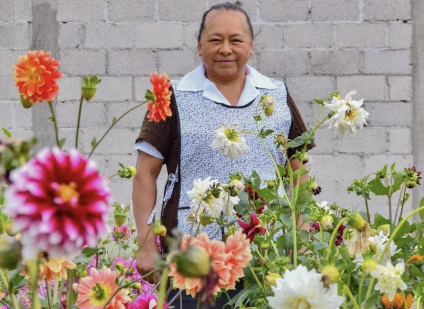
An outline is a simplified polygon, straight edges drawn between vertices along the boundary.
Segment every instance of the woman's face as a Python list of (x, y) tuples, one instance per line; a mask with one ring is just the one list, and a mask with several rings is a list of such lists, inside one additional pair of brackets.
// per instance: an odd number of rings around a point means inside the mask
[(225, 10), (213, 10), (207, 15), (200, 41), (198, 43), (198, 54), (202, 57), (206, 72), (209, 78), (225, 80), (235, 78), (245, 73), (245, 66), (253, 52), (253, 42), (246, 18), (243, 13), (237, 11)]

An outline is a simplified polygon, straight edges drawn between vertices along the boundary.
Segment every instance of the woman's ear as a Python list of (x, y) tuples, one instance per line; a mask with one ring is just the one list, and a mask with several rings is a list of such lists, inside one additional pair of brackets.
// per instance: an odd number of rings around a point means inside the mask
[(251, 43), (250, 46), (251, 44), (250, 49), (250, 55), (253, 55), (254, 51), (254, 40), (252, 39)]
[(200, 41), (198, 41), (197, 48), (198, 57), (199, 56), (201, 56), (202, 55), (201, 50), (201, 45)]

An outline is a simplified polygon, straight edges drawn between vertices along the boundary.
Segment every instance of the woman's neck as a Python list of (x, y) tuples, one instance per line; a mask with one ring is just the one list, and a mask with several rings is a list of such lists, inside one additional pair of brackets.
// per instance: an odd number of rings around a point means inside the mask
[(246, 77), (246, 69), (242, 73), (235, 76), (224, 78), (216, 78), (213, 74), (209, 74), (205, 70), (205, 75), (209, 80), (215, 84), (217, 88), (222, 94), (230, 103), (232, 106), (236, 106), (240, 98), (242, 92), (244, 88)]

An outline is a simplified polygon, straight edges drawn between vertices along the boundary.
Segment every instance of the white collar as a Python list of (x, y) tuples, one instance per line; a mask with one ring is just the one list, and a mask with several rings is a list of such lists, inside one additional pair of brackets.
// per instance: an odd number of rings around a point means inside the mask
[[(230, 105), (229, 101), (224, 97), (213, 82), (206, 78), (203, 64), (200, 64), (196, 69), (182, 77), (176, 90), (181, 91), (203, 91), (203, 96), (215, 102)], [(237, 106), (242, 106), (247, 104), (256, 98), (260, 93), (256, 88), (273, 89), (277, 88), (269, 78), (263, 75), (253, 68), (246, 64), (246, 79), (244, 87)]]

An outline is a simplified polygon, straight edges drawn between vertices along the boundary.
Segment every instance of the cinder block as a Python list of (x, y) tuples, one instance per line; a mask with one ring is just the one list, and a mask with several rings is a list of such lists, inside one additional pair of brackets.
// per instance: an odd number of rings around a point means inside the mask
[(129, 50), (113, 50), (109, 51), (108, 64), (108, 74), (139, 75), (148, 75), (156, 70), (156, 62), (155, 58), (154, 53), (148, 50), (131, 49)]
[(141, 102), (145, 100), (145, 94), (148, 89), (152, 89), (152, 85), (150, 82), (150, 77), (146, 76), (144, 77), (136, 77), (135, 80), (135, 99), (139, 102)]
[(363, 11), (365, 20), (411, 20), (411, 0), (364, 0), (364, 6)]
[(18, 58), (14, 57), (14, 53), (12, 50), (8, 50), (4, 49), (6, 50), (0, 50), (0, 68), (2, 68), (0, 71), (0, 75), (12, 75), (14, 71), (13, 64), (18, 62)]
[(154, 1), (130, 0), (114, 0), (109, 2), (108, 3), (108, 16), (109, 20), (114, 21), (128, 21), (143, 22), (155, 19), (154, 18)]
[[(83, 101), (81, 118), (80, 127), (103, 127), (107, 125), (106, 120), (106, 108), (104, 103), (99, 103)], [(57, 112), (57, 116), (60, 122), (60, 126), (66, 128), (76, 128), (79, 106), (79, 102), (74, 102), (72, 103), (59, 103), (56, 108)]]
[(198, 41), (197, 40), (199, 32), (200, 23), (188, 23), (183, 26), (184, 34), (184, 44), (188, 49), (192, 49), (193, 50), (197, 49), (197, 45)]
[(364, 57), (365, 73), (378, 74), (411, 74), (412, 68), (411, 54), (411, 50), (384, 50), (380, 51), (376, 50), (368, 50), (364, 52)]
[(294, 51), (268, 50), (265, 50), (260, 53), (259, 60), (259, 67), (261, 72), (266, 75), (271, 76), (298, 76), (303, 75), (308, 73), (308, 55), (306, 51), (302, 51), (298, 50)]
[[(134, 128), (139, 129), (141, 126), (145, 115), (147, 110), (145, 106), (141, 106), (128, 114), (115, 125), (115, 127)], [(106, 123), (111, 124), (114, 117), (116, 118), (120, 117), (123, 113), (131, 108), (135, 107), (138, 103), (137, 104), (131, 103), (109, 103), (107, 110), (107, 119)]]
[(130, 48), (134, 46), (134, 26), (129, 24), (103, 23), (90, 23), (85, 26), (86, 33), (85, 38), (85, 47), (92, 48)]
[(14, 13), (14, 5), (13, 1), (5, 0), (0, 0), (0, 9), (1, 7), (0, 14), (0, 22), (9, 22), (13, 21)]
[(385, 153), (388, 149), (388, 145), (386, 128), (365, 128), (361, 130), (358, 129), (355, 136), (350, 135), (347, 131), (344, 137), (337, 136), (336, 144), (336, 150), (342, 153), (359, 154), (376, 154)]
[(284, 32), (284, 36), (285, 46), (291, 48), (330, 48), (333, 44), (333, 26), (329, 24), (323, 24), (315, 23), (313, 24), (302, 24), (290, 25), (286, 26)]
[(106, 165), (107, 156), (101, 155), (93, 155), (91, 158), (96, 164), (98, 170), (100, 175), (104, 176), (102, 177), (107, 177), (107, 170)]
[(107, 183), (109, 187), (112, 192), (112, 196), (113, 202), (129, 204), (132, 200), (132, 181), (127, 179), (124, 180), (121, 179), (117, 180), (111, 180)]
[(366, 174), (370, 173), (374, 173), (379, 170), (383, 168), (387, 164), (389, 168), (394, 162), (396, 164), (395, 167), (398, 171), (402, 170), (406, 168), (412, 167), (413, 163), (413, 159), (412, 155), (393, 155), (386, 154), (382, 155), (366, 155), (364, 158), (364, 165)]
[(62, 73), (73, 75), (85, 75), (104, 74), (106, 71), (106, 58), (105, 51), (101, 50), (60, 50), (61, 57), (60, 57), (62, 65)]
[(1, 100), (18, 100), (19, 98), (19, 94), (18, 89), (15, 85), (14, 87), (14, 82), (13, 75), (9, 75), (1, 76), (0, 74), (0, 96)]
[(183, 24), (161, 23), (149, 23), (147, 24), (140, 24), (136, 25), (135, 34), (135, 44), (136, 48), (183, 48)]
[[(137, 130), (131, 130), (124, 128), (113, 128), (107, 135), (98, 147), (96, 148), (94, 153), (98, 155), (102, 154), (105, 155), (119, 154), (123, 155), (125, 154), (129, 155), (133, 153), (133, 149), (134, 143), (138, 134)], [(93, 137), (96, 137), (96, 140), (99, 141), (106, 131), (108, 127), (102, 128), (85, 128), (81, 130), (82, 134), (82, 140), (81, 147), (86, 153), (90, 153), (92, 149), (91, 144)]]
[(411, 48), (412, 44), (412, 24), (406, 23), (400, 23), (402, 24), (395, 23), (391, 23), (389, 26), (389, 47), (392, 48)]
[(60, 23), (60, 21), (105, 21), (106, 0), (94, 0), (90, 1), (82, 0), (58, 0), (57, 3), (58, 12), (57, 15), (57, 19)]
[[(3, 127), (9, 129), (13, 127), (14, 125), (13, 121), (14, 117), (14, 111), (15, 103), (12, 101), (0, 101), (0, 128)], [(4, 139), (4, 137), (3, 132), (0, 132), (0, 139)]]
[(97, 90), (96, 97), (92, 100), (96, 101), (130, 101), (132, 98), (132, 77), (109, 77), (103, 76), (105, 77), (101, 77), (101, 83), (97, 85)]
[(184, 75), (194, 69), (200, 62), (199, 56), (197, 58), (197, 53), (191, 50), (177, 50), (173, 51), (159, 51), (159, 71), (168, 73), (168, 75)]
[(254, 52), (254, 54), (250, 57), (248, 62), (247, 64), (252, 67), (257, 68), (258, 66), (258, 54)]
[(69, 77), (65, 76), (58, 80), (58, 82), (60, 89), (57, 98), (58, 101), (70, 101), (74, 100), (76, 101), (80, 99), (81, 95), (82, 78), (80, 77)]
[(312, 21), (355, 21), (359, 20), (360, 15), (360, 11), (359, 0), (328, 0), (324, 1), (320, 0), (312, 0), (311, 15)]
[(288, 90), (293, 98), (297, 100), (308, 101), (313, 102), (315, 98), (325, 99), (330, 93), (335, 91), (335, 77), (311, 76), (303, 76), (301, 77), (289, 77), (286, 79), (286, 83)]
[(412, 154), (412, 136), (411, 129), (409, 128), (390, 128), (388, 129), (389, 135), (389, 153), (392, 154)]
[(390, 100), (397, 101), (411, 101), (412, 97), (412, 77), (410, 76), (390, 76), (388, 77), (389, 85), (389, 92)]
[[(75, 148), (76, 130), (76, 128), (67, 128), (59, 127), (59, 138), (61, 139), (66, 138), (65, 143), (63, 149), (68, 150), (74, 148)], [(79, 141), (80, 141), (77, 149), (84, 155), (88, 155), (89, 154), (83, 152), (82, 150), (81, 143), (81, 133), (80, 131)]]
[(309, 17), (308, 0), (260, 0), (259, 4), (261, 20), (269, 22), (276, 22), (299, 21), (307, 21)]
[[(14, 107), (14, 126), (17, 127), (25, 129), (31, 129), (32, 127), (32, 110), (30, 109), (26, 109), (21, 105), (20, 101), (16, 101), (13, 103)], [(35, 106), (32, 108), (43, 108), (40, 106)], [(38, 101), (36, 104), (39, 105)], [(1, 121), (0, 121), (1, 124), (3, 122)], [(47, 104), (46, 102), (43, 104)]]
[(318, 74), (335, 74), (339, 75), (354, 74), (359, 74), (360, 52), (356, 50), (318, 50), (311, 52), (311, 68), (313, 73)]
[(271, 25), (263, 24), (255, 31), (256, 35), (254, 42), (255, 49), (282, 49), (284, 46), (284, 40), (283, 42), (284, 34), (284, 28), (280, 25)]
[(14, 3), (14, 21), (17, 22), (30, 22), (33, 20), (32, 7), (32, 1), (22, 0), (16, 0), (12, 1), (9, 1)]
[(370, 126), (404, 127), (408, 127), (412, 126), (412, 121), (413, 115), (412, 104), (404, 103), (371, 103), (366, 105), (366, 110), (370, 113), (368, 122)]
[(387, 24), (374, 24), (366, 23), (360, 24), (348, 23), (346, 24), (337, 24), (336, 27), (337, 33), (337, 37), (336, 42), (337, 46), (344, 48), (357, 48), (386, 47), (386, 36)]
[(340, 93), (343, 98), (349, 92), (353, 90), (358, 91), (354, 96), (354, 100), (359, 100), (363, 98), (364, 102), (371, 101), (383, 101), (387, 99), (387, 95), (386, 84), (385, 76), (343, 76), (337, 77), (337, 89)]
[(30, 45), (29, 24), (25, 23), (0, 23), (0, 36), (1, 48), (4, 49), (8, 48), (13, 49), (28, 49)]
[(165, 21), (180, 21), (184, 22), (187, 21), (200, 21), (204, 12), (206, 9), (204, 1), (192, 0), (184, 0), (174, 1), (162, 0), (158, 0), (159, 19)]
[(13, 137), (17, 137), (21, 139), (26, 140), (32, 138), (34, 135), (34, 131), (31, 129), (27, 129), (15, 127), (10, 130), (10, 132)]
[(62, 48), (78, 48), (82, 45), (84, 37), (84, 27), (82, 23), (60, 23), (59, 26), (59, 47)]
[(319, 129), (315, 131), (315, 141), (316, 147), (309, 151), (311, 155), (321, 154), (325, 154), (328, 155), (333, 154), (334, 150), (335, 143), (335, 139), (333, 131), (329, 129), (324, 125)]
[(294, 100), (297, 107), (298, 108), (303, 120), (305, 124), (308, 128), (312, 126), (316, 115), (314, 114), (313, 107), (312, 103), (310, 103), (306, 101), (299, 100), (295, 97), (293, 97)]

